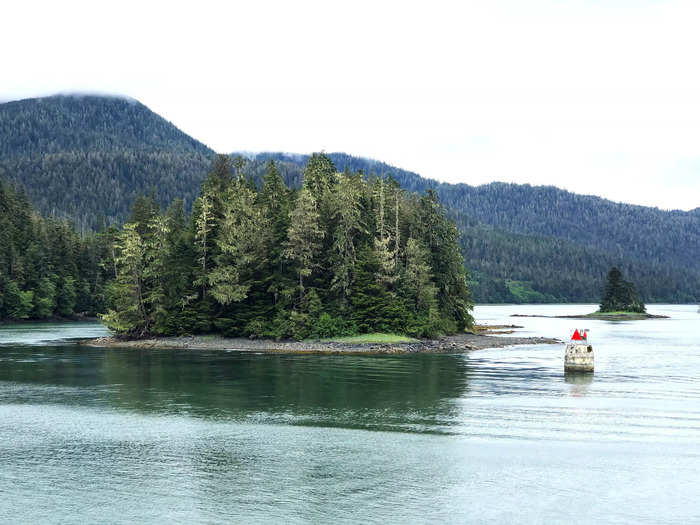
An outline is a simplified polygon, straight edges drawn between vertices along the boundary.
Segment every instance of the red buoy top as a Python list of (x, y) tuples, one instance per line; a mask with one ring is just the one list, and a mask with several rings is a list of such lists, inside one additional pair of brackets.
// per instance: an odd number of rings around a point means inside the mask
[(587, 341), (587, 331), (582, 329), (581, 330), (577, 329), (575, 329), (573, 334), (571, 338), (572, 341)]

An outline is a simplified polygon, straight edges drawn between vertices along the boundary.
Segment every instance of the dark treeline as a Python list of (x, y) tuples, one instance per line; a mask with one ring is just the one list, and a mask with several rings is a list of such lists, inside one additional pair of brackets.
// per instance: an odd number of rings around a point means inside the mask
[(648, 302), (696, 302), (699, 296), (693, 291), (700, 290), (700, 274), (691, 267), (672, 265), (659, 260), (649, 260), (614, 255), (602, 249), (596, 249), (561, 239), (507, 232), (452, 214), (462, 234), (461, 242), (470, 270), (470, 283), (475, 298), (483, 302), (546, 303), (569, 302), (598, 302), (609, 268), (616, 265), (623, 269), (636, 284), (641, 296)]
[(114, 275), (114, 266), (112, 260), (112, 242), (116, 229), (80, 237), (66, 221), (57, 219), (44, 219), (34, 212), (25, 194), (0, 181), (0, 319), (45, 319), (55, 317), (69, 317), (76, 314), (91, 315), (104, 311), (106, 300), (106, 284)]
[(323, 337), (380, 331), (426, 336), (463, 330), (471, 325), (471, 300), (458, 241), (458, 232), (432, 191), (421, 196), (404, 192), (394, 180), (349, 172), (339, 173), (327, 155), (317, 154), (308, 159), (301, 189), (288, 188), (273, 162), (269, 162), (260, 188), (253, 177), (244, 176), (244, 161), (219, 155), (188, 218), (181, 201), (175, 201), (164, 213), (152, 198), (139, 198), (116, 243), (117, 279), (110, 289), (114, 302), (104, 319), (111, 329), (130, 335), (219, 332), (226, 335), (294, 338)]

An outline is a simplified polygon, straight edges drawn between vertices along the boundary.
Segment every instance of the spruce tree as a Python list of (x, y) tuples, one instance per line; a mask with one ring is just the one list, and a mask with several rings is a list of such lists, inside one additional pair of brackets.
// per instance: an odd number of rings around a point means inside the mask
[(211, 198), (205, 193), (195, 202), (194, 221), (194, 230), (195, 250), (197, 254), (197, 261), (198, 265), (195, 271), (195, 276), (194, 284), (200, 287), (201, 298), (205, 299), (211, 269), (211, 265), (213, 238), (213, 227), (215, 219), (213, 208), (213, 204)]
[(304, 184), (310, 191), (317, 202), (321, 199), (325, 192), (331, 188), (335, 182), (336, 169), (331, 160), (325, 153), (313, 153), (309, 159), (304, 171)]
[(225, 305), (245, 299), (251, 286), (250, 272), (253, 265), (259, 262), (263, 255), (261, 248), (265, 246), (265, 237), (268, 233), (266, 222), (261, 209), (255, 205), (256, 194), (240, 180), (230, 187), (223, 201), (223, 216), (220, 222), (215, 243), (219, 250), (214, 266), (207, 276), (212, 297), (219, 303)]
[(304, 186), (297, 196), (295, 206), (290, 215), (290, 223), (284, 256), (294, 264), (298, 280), (299, 305), (302, 305), (304, 298), (304, 278), (309, 277), (318, 265), (316, 258), (321, 248), (321, 243), (326, 233), (320, 227), (316, 201), (310, 188)]
[(607, 281), (604, 289), (599, 308), (600, 312), (607, 312), (624, 311), (642, 313), (646, 311), (644, 303), (639, 300), (634, 285), (630, 282), (624, 280), (621, 271), (614, 265), (607, 274)]
[(362, 194), (362, 179), (357, 175), (345, 174), (339, 176), (337, 185), (333, 193), (332, 216), (334, 226), (332, 238), (332, 254), (330, 259), (331, 275), (330, 290), (337, 294), (341, 307), (345, 307), (354, 279), (358, 238), (367, 231), (366, 230), (360, 199)]
[(112, 285), (111, 293), (113, 306), (102, 318), (108, 328), (116, 332), (138, 336), (146, 335), (149, 331), (150, 321), (147, 311), (144, 294), (145, 247), (142, 239), (137, 230), (137, 224), (127, 223), (117, 241), (117, 251), (116, 262), (118, 270), (118, 277)]
[(168, 219), (159, 213), (150, 222), (149, 229), (151, 233), (144, 242), (143, 291), (142, 295), (144, 306), (147, 310), (147, 316), (152, 323), (154, 332), (163, 333), (167, 327), (169, 284), (168, 280), (170, 261), (170, 253), (171, 249), (170, 238), (171, 232)]
[(459, 247), (459, 232), (454, 223), (449, 220), (443, 207), (439, 202), (436, 193), (429, 189), (420, 199), (418, 214), (419, 223), (417, 230), (420, 234), (420, 238), (431, 254), (431, 266), (438, 292), (438, 305), (441, 316), (445, 323), (443, 327), (444, 331), (461, 331), (473, 325), (473, 319), (469, 311), (473, 308), (473, 302), (466, 278), (466, 270), (464, 266), (464, 260)]

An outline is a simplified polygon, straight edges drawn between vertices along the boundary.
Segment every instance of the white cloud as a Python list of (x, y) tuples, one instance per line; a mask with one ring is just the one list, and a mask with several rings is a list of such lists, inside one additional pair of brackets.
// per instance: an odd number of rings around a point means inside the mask
[(700, 206), (700, 75), (695, 54), (700, 47), (700, 3), (684, 1), (495, 1), (483, 2), (234, 2), (114, 2), (107, 8), (103, 2), (9, 2), (0, 19), (0, 43), (3, 50), (0, 98), (14, 98), (74, 89), (129, 94), (217, 150), (343, 151), (380, 159), (440, 180), (475, 184), (497, 180), (557, 186), (634, 203), (686, 209)]

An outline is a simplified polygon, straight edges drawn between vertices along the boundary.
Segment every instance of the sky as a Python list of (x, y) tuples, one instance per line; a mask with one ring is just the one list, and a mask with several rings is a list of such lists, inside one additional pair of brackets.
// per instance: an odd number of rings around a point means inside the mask
[(700, 1), (605, 0), (371, 1), (334, 2), (324, 1), (177, 2), (137, 1), (104, 2), (4, 0), (0, 22), (0, 101), (67, 92), (110, 93), (133, 97), (217, 151), (343, 152), (374, 158), (442, 181), (481, 184), (494, 181), (554, 185), (579, 193), (599, 195), (614, 200), (669, 209), (700, 208)]

